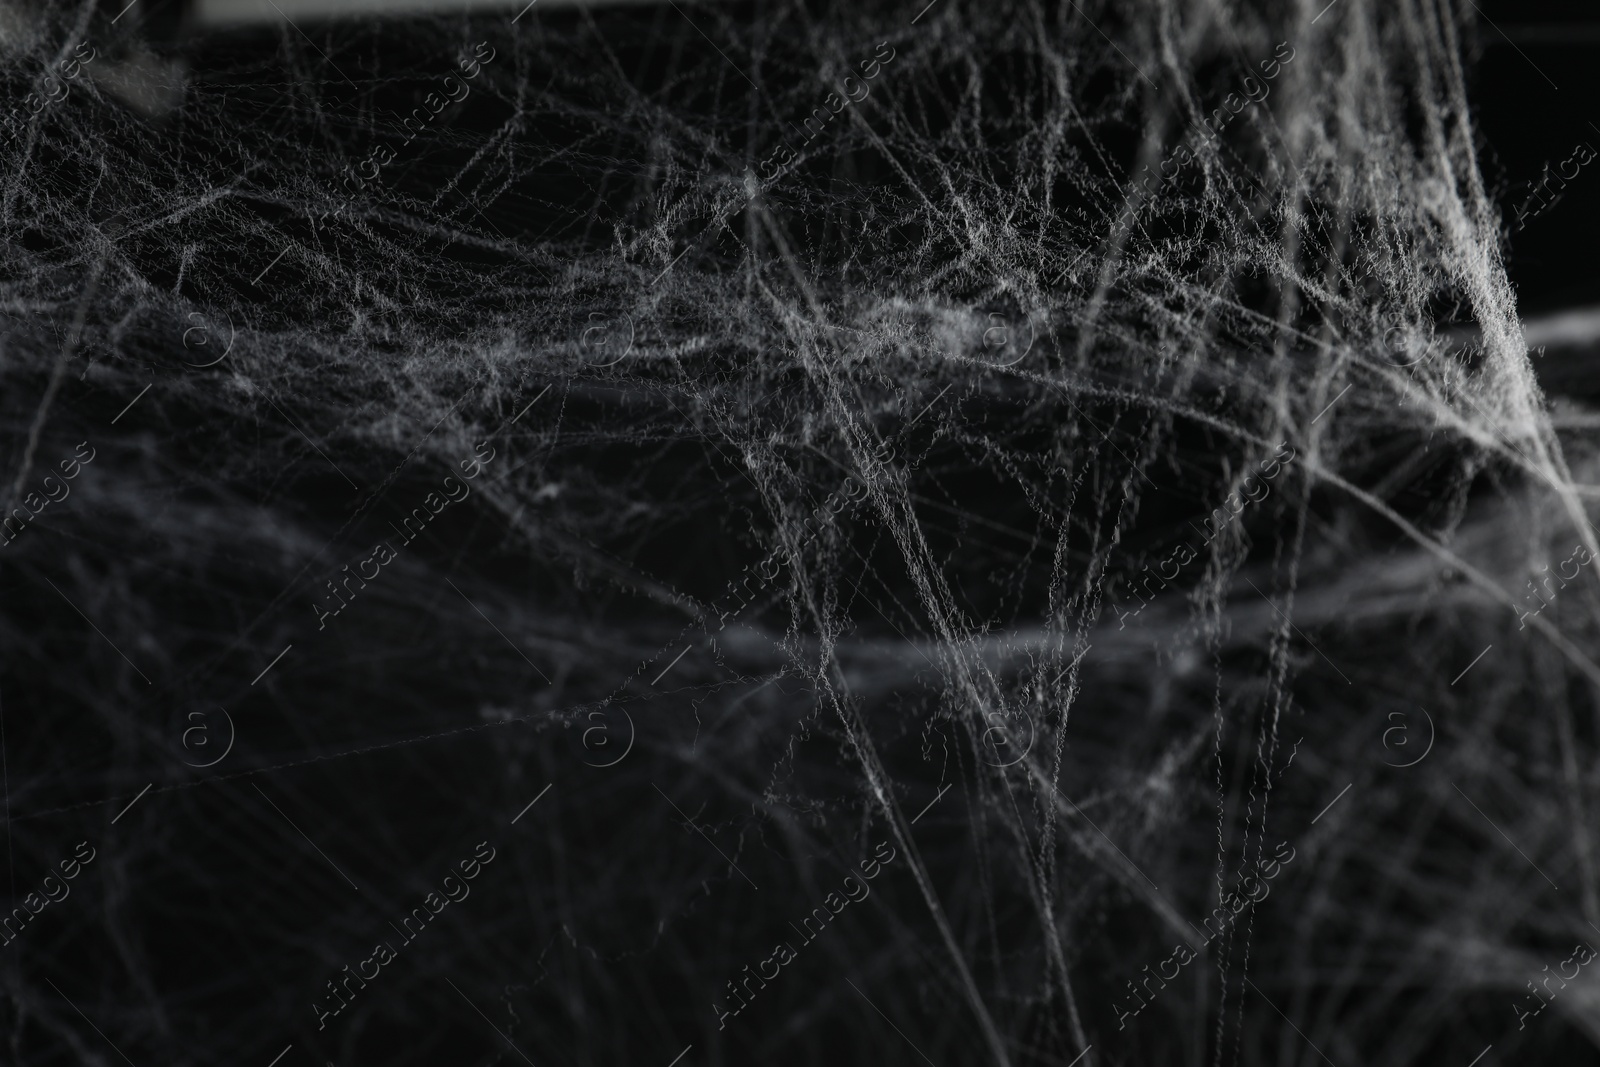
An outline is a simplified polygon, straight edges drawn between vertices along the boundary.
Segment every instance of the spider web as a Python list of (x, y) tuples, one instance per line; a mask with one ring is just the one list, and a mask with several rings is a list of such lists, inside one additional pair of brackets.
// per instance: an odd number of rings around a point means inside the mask
[[(1600, 1033), (1600, 1008), (1576, 991), (1522, 1037), (1504, 1007), (1600, 915), (1585, 803), (1593, 788), (1591, 586), (1577, 585), (1519, 630), (1528, 570), (1597, 545), (1583, 508), (1589, 426), (1558, 436), (1532, 372), (1502, 260), (1503, 216), (1479, 172), (1463, 51), (1472, 5), (955, 4), (924, 8), (767, 2), (301, 25), (160, 40), (157, 21), (91, 8), (6, 7), (4, 389), (10, 507), (41, 496), (84, 441), (95, 457), (5, 544), (1, 691), (10, 891), (19, 903), (84, 840), (98, 857), (6, 945), (4, 1025), (13, 1063), (547, 1063), (879, 1059), (1013, 1063), (1436, 1062), (1505, 1041), (1549, 1055)], [(414, 939), (400, 924), (485, 840), (497, 857)], [(1265, 899), (1208, 940), (1199, 925), (1287, 842)], [(828, 904), (880, 845), (893, 852), (858, 907)], [(360, 988), (331, 989), (381, 942), (397, 956)], [(1180, 943), (1198, 954), (1169, 985), (1140, 985)]]

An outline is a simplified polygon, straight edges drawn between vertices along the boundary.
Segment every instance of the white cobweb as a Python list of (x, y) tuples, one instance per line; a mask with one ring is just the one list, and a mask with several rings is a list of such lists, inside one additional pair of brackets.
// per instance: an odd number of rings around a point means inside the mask
[[(1497, 1048), (1548, 1057), (1600, 1037), (1600, 1003), (1576, 982), (1521, 1031), (1510, 1006), (1600, 918), (1593, 853), (1592, 572), (1519, 630), (1529, 569), (1600, 548), (1585, 517), (1591, 426), (1556, 434), (1531, 368), (1502, 261), (1503, 220), (1479, 173), (1462, 46), (1473, 5), (1001, 4), (941, 3), (928, 10), (774, 3), (318, 25), (153, 44), (112, 12), (7, 7), (3, 398), (12, 507), (83, 440), (96, 458), (2, 550), (8, 875), (19, 901), (81, 839), (100, 857), (3, 952), (5, 1031), (14, 1063), (220, 1062), (477, 1063), (701, 1062), (867, 1060), (1018, 1063), (1413, 1063)], [(503, 857), (322, 1030), (312, 1005), (483, 839)], [(1295, 850), (1270, 891), (1119, 1029), (1140, 982), (1284, 841)], [(727, 983), (743, 981), (880, 841), (898, 857), (734, 1017)], [(410, 544), (394, 531), (484, 441), (495, 456)], [(314, 604), (387, 539), (397, 556), (322, 627)], [(1200, 125), (1281, 47), (1294, 55), (1216, 139)], [(486, 41), (469, 98), (402, 125)], [(1294, 455), (1235, 519), (1224, 501), (1287, 444)], [(858, 103), (826, 102), (882, 43), (893, 50)], [(382, 145), (395, 159), (359, 194), (340, 179)], [(1197, 552), (1165, 589), (1144, 583), (1186, 542)], [(786, 140), (800, 157), (768, 181), (762, 163)], [(65, 81), (62, 64), (86, 40), (96, 55)]]

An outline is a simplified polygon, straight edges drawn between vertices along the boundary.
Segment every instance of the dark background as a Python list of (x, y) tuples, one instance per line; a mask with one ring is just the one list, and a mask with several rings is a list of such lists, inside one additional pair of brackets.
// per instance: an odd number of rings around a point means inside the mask
[[(713, 600), (773, 543), (775, 530), (735, 446), (750, 445), (725, 390), (796, 439), (806, 433), (807, 376), (793, 367), (740, 379), (761, 351), (732, 324), (712, 321), (716, 345), (626, 376), (585, 373), (559, 344), (616, 294), (598, 283), (558, 307), (540, 290), (518, 342), (549, 345), (548, 378), (570, 379), (507, 438), (496, 476), (537, 519), (535, 536), (482, 497), (441, 517), (395, 568), (311, 642), (299, 560), (335, 541), (316, 577), (358, 558), (442, 476), (405, 456), (433, 419), (397, 371), (381, 391), (283, 359), (273, 393), (339, 463), (337, 474), (275, 415), (176, 364), (184, 319), (128, 304), (92, 310), (87, 354), (117, 372), (66, 381), (40, 459), (83, 434), (109, 441), (75, 503), (29, 530), (0, 573), (10, 619), (4, 674), (16, 893), (84, 837), (104, 848), (72, 899), (49, 909), (9, 960), (6, 1029), (16, 1063), (115, 1062), (77, 1009), (137, 1062), (209, 1062), (240, 1048), (263, 1066), (292, 1038), (298, 1063), (522, 1063), (483, 1023), (499, 1026), (539, 1063), (641, 1062), (655, 1067), (744, 1062), (917, 1062), (900, 1025), (943, 1067), (986, 1056), (934, 923), (903, 867), (890, 873), (723, 1036), (707, 1004), (885, 836), (843, 728), (792, 661), (817, 654), (778, 587), (760, 590), (744, 624), (707, 645), (689, 626), (679, 595)], [(342, 21), (307, 29), (352, 64), (356, 87), (336, 84), (301, 40), (276, 28), (200, 34), (171, 3), (135, 10), (157, 52), (186, 61), (202, 117), (169, 116), (152, 139), (130, 125), (105, 131), (111, 149), (157, 141), (173, 150), (173, 181), (201, 171), (218, 183), (266, 155), (262, 194), (219, 229), (149, 230), (125, 244), (151, 283), (184, 299), (247, 308), (265, 347), (334, 329), (349, 296), (292, 258), (274, 268), (275, 289), (245, 284), (283, 239), (318, 240), (285, 200), (332, 172), (321, 143), (295, 141), (320, 109), (365, 135), (447, 69), (445, 34)], [(1071, 970), (1093, 1034), (1112, 1035), (1118, 981), (1171, 950), (1139, 882), (1103, 844), (1119, 841), (1189, 916), (1203, 914), (1221, 814), (1209, 810), (1210, 763), (1177, 794), (1156, 783), (1156, 765), (1207, 744), (1214, 689), (1248, 722), (1216, 757), (1232, 820), (1254, 803), (1256, 727), (1287, 636), (1269, 648), (1270, 607), (1245, 590), (1235, 640), (1214, 655), (1215, 687), (1176, 624), (1103, 647), (1062, 761), (1089, 814), (1068, 824)], [(1406, 1062), (1404, 1023), (1425, 1020), (1408, 1061), (1458, 1064), (1511, 1028), (1504, 983), (1462, 988), (1383, 956), (1412, 931), (1454, 936), (1449, 917), (1386, 898), (1396, 842), (1429, 841), (1415, 879), (1448, 901), (1485, 865), (1527, 882), (1479, 921), (1551, 961), (1567, 947), (1542, 924), (1565, 908), (1466, 811), (1440, 816), (1435, 795), (1397, 791), (1377, 850), (1326, 833), (1274, 893), (1278, 920), (1333, 915), (1315, 938), (1263, 938), (1254, 975), (1274, 999), (1344, 1067), (1364, 1048)], [(1015, 1041), (1015, 1062), (1063, 1067), (1079, 1048), (1061, 1013), (1018, 855), (1031, 855), (1027, 800), (996, 790), (905, 631), (926, 639), (897, 544), (866, 522), (842, 535), (839, 592), (860, 708), (907, 813), (959, 781), (916, 831), (981, 985)], [(1066, 496), (1063, 456), (1092, 450), (1082, 493), (1112, 511), (1139, 433), (1062, 435), (1075, 417), (1116, 428), (1123, 406), (986, 380), (910, 430), (911, 418), (943, 394), (890, 379), (863, 389), (920, 472), (921, 526), (975, 628), (1026, 629), (1043, 613), (1052, 529), (970, 444), (1038, 461), (1038, 485)], [(651, 221), (650, 139), (634, 130), (495, 192), (480, 212), (472, 189), (429, 203), (509, 107), (485, 92), (390, 167), (375, 198), (397, 212), (366, 222), (441, 340), (522, 305), (479, 278), (558, 273), (567, 265), (407, 228), (406, 209), (583, 251)], [(1484, 642), (1450, 608), (1358, 626), (1309, 596), (1297, 617), (1319, 644), (1293, 644), (1304, 710), (1285, 718), (1282, 747), (1308, 739), (1273, 812), (1292, 837), (1367, 763), (1391, 710), (1466, 692), (1445, 685)], [(1580, 5), (1485, 5), (1471, 80), (1483, 172), (1509, 221), (1527, 183), (1595, 134), (1600, 26)], [(577, 10), (540, 11), (560, 44), (527, 43), (532, 68), (561, 75), (568, 98), (624, 111), (624, 81), (722, 117), (734, 76), (696, 28), (755, 22), (766, 9), (756, 3), (596, 10), (597, 47)], [(851, 186), (893, 185), (884, 162), (858, 147), (818, 160), (773, 198), (810, 266), (847, 264), (859, 279), (938, 232), (925, 218), (897, 230), (863, 224)], [(1508, 239), (1510, 274), (1526, 316), (1600, 304), (1598, 160), (1558, 204)], [(319, 1038), (308, 1003), (482, 839), (501, 850), (474, 889)], [(1393, 557), (1396, 539), (1316, 493), (1296, 515), (1282, 486), (1242, 560), (1275, 596), (1270, 567), (1310, 527), (1307, 571)], [(1227, 438), (1187, 424), (1174, 431), (1127, 556), (1172, 545), (1234, 454)], [(48, 379), (71, 315), (15, 316), (4, 413), (9, 441), (21, 447)], [(1556, 744), (1510, 717), (1476, 720), (1467, 697), (1449, 707), (1455, 750), (1544, 776)], [(1215, 1011), (1183, 1016), (1142, 1018), (1138, 1045), (1098, 1049), (1097, 1063), (1207, 1061)], [(224, 774), (198, 776), (176, 765), (185, 714), (224, 702), (247, 737)], [(1320, 1063), (1262, 1002), (1232, 1039), (1250, 1063)], [(442, 456), (493, 431), (547, 383), (535, 373), (473, 402)], [(69, 198), (100, 187), (95, 155), (61, 149), (30, 176)], [(997, 646), (995, 670), (1019, 697), (1058, 679), (1063, 664)], [(76, 271), (79, 235), (34, 226), (14, 238), (36, 261)], [(1551, 1062), (1593, 1062), (1583, 1034), (1552, 1024), (1515, 1051)], [(1408, 515), (1440, 512), (1459, 473), (1447, 458), (1400, 497)], [(585, 730), (624, 731), (623, 709), (640, 730), (632, 761), (608, 773)], [(581, 146), (594, 121), (547, 119), (520, 132), (529, 143)], [(1363, 456), (1376, 481), (1419, 451), (1408, 426), (1390, 452), (1377, 434)], [(159, 679), (148, 691), (86, 626), (93, 617)], [(1080, 564), (1109, 537), (1075, 513), (1061, 539)], [(686, 288), (663, 299), (662, 320), (690, 323), (715, 300)], [(963, 80), (922, 85), (933, 131)], [(397, 413), (395, 440), (342, 434), (345, 417), (370, 431), (375, 411)], [(786, 501), (808, 503), (837, 484), (821, 461)], [(383, 497), (354, 529), (346, 474)], [(133, 197), (93, 208), (107, 230), (141, 214)], [(1499, 680), (1517, 709), (1550, 666)], [(1589, 352), (1565, 353), (1563, 388), (1585, 391)], [(160, 383), (112, 434), (107, 424), (150, 373)], [(1320, 833), (1382, 793), (1364, 778)], [(209, 248), (179, 286), (174, 249), (187, 239)], [(292, 637), (298, 651), (259, 686), (249, 680)], [(1127, 80), (1110, 62), (1085, 79), (1107, 95)], [(1488, 795), (1464, 780), (1499, 819), (1525, 798)], [(108, 820), (152, 778), (160, 784), (114, 827)], [(513, 831), (508, 819), (547, 784), (553, 789)], [(775, 49), (774, 83), (806, 75)], [(448, 267), (418, 283), (409, 268), (431, 257)], [(741, 254), (716, 234), (695, 255)], [(361, 889), (348, 886), (306, 839), (335, 857)], [(956, 257), (933, 244), (924, 277)], [(664, 691), (651, 681), (687, 643)], [(373, 358), (412, 355), (408, 334)], [(728, 407), (693, 406), (698, 383)], [(625, 78), (589, 77), (614, 59)], [(763, 644), (794, 636), (787, 659)]]

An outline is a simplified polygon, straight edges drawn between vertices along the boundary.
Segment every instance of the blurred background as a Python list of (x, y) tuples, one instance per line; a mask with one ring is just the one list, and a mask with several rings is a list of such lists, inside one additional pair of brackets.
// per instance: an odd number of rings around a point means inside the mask
[[(1600, 943), (1594, 497), (1597, 163), (1518, 228), (1530, 186), (1592, 144), (1600, 25), (1582, 5), (1461, 3), (1125, 4), (477, 3), (137, 2), (0, 8), (5, 63), (0, 424), (8, 517), (0, 552), (0, 763), (13, 920), (0, 947), (0, 1026), (8, 1063), (326, 1064), (875, 1062), (1201, 1065), (1600, 1062), (1600, 992), (1575, 946)], [(82, 841), (97, 851), (59, 901), (58, 872)], [(440, 902), (480, 844), (496, 858)], [(860, 902), (840, 898), (888, 853)]]

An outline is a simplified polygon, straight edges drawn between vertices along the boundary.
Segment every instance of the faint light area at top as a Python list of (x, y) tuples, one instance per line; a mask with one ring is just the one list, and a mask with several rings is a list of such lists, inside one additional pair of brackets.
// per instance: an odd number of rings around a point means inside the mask
[(656, 3), (660, 0), (537, 0), (532, 6), (525, 0), (272, 0), (198, 0), (194, 9), (196, 18), (202, 25), (220, 26), (250, 23), (353, 18), (370, 18), (376, 16), (409, 16), (498, 10), (510, 14), (516, 14), (531, 6), (542, 8), (563, 8), (637, 5)]

